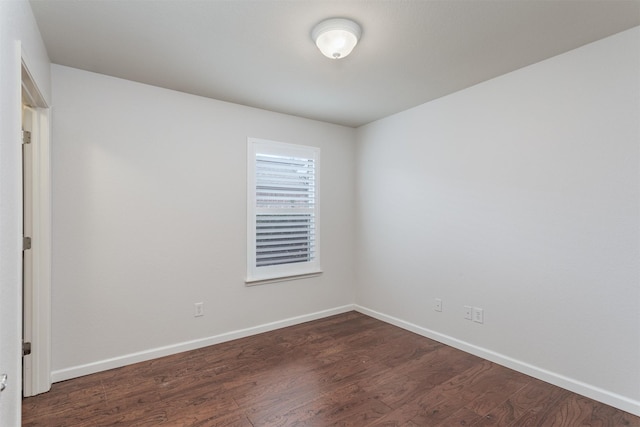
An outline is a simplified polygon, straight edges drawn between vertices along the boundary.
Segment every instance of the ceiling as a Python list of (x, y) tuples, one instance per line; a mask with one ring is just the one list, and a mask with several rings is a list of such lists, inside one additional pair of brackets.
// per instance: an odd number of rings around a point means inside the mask
[[(30, 0), (31, 4), (51, 61), (59, 64), (211, 98), (354, 127), (362, 125), (589, 43), (640, 24), (640, 0), (185, 0)], [(309, 36), (315, 23), (330, 17), (346, 17), (357, 21), (363, 29), (362, 39), (349, 57), (339, 60), (328, 59), (319, 52)]]

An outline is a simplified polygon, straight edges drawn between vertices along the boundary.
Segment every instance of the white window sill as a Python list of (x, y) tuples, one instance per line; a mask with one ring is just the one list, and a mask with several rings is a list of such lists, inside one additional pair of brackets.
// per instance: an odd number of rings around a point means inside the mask
[(306, 273), (287, 276), (281, 276), (269, 278), (248, 278), (244, 281), (246, 286), (253, 286), (272, 283), (282, 282), (301, 279), (319, 276), (323, 272), (320, 270)]

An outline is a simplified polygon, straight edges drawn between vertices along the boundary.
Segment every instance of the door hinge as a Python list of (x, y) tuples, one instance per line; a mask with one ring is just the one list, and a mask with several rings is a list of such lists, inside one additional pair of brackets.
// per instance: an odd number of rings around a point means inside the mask
[(23, 342), (22, 345), (22, 353), (23, 357), (31, 354), (31, 342)]
[(31, 142), (31, 133), (30, 131), (22, 130), (22, 140), (23, 144), (30, 144)]
[(23, 239), (23, 250), (27, 250), (31, 249), (32, 245), (32, 241), (31, 237), (26, 237), (26, 235)]

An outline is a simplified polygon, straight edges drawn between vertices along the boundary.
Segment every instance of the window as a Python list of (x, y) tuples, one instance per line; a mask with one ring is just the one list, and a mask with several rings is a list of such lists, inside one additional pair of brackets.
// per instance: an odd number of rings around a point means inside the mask
[(296, 145), (258, 139), (248, 138), (248, 261), (247, 283), (257, 282), (320, 273), (319, 234), (319, 148)]

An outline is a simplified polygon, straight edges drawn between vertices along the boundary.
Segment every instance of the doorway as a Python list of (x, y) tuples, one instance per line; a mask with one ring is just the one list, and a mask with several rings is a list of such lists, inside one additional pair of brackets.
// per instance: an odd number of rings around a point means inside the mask
[(21, 78), (22, 86), (22, 99), (23, 191), (23, 329), (23, 378), (22, 382), (23, 396), (31, 396), (48, 391), (51, 386), (51, 294), (50, 290), (51, 276), (51, 183), (50, 152), (50, 132), (49, 109), (23, 61)]

